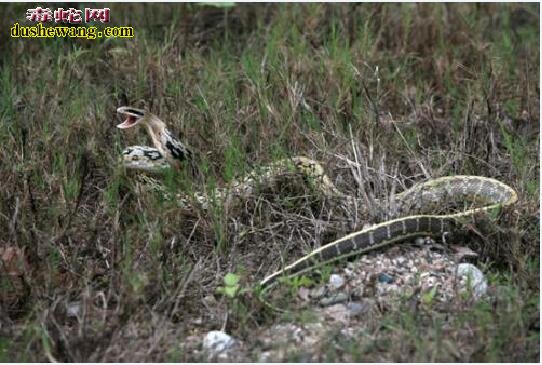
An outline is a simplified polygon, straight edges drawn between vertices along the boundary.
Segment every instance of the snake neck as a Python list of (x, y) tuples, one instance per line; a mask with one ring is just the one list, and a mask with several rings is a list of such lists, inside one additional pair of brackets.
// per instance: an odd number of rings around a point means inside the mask
[(144, 124), (147, 132), (154, 146), (164, 157), (171, 166), (179, 170), (182, 162), (192, 159), (192, 152), (188, 147), (173, 135), (164, 122), (151, 113), (145, 120)]

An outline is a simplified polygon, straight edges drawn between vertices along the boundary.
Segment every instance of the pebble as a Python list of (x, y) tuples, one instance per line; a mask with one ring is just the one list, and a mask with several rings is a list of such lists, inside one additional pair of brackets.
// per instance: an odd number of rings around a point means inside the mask
[(352, 297), (360, 298), (364, 295), (365, 289), (365, 288), (363, 284), (358, 284), (357, 286), (352, 289)]
[(461, 277), (460, 285), (466, 289), (472, 288), (474, 298), (479, 299), (487, 293), (487, 281), (484, 275), (478, 268), (473, 265), (469, 263), (460, 263), (457, 267), (456, 273), (458, 277)]
[(326, 291), (324, 286), (320, 286), (316, 288), (310, 290), (309, 296), (314, 299), (318, 299), (323, 297), (324, 296)]
[(399, 286), (392, 284), (382, 283), (378, 283), (376, 286), (376, 294), (379, 296), (386, 296), (392, 293), (400, 292), (399, 291)]
[[(394, 307), (400, 303), (400, 298), (406, 294), (419, 298), (425, 292), (434, 287), (439, 287), (434, 298), (434, 303), (445, 303), (449, 302), (458, 296), (458, 289), (465, 288), (472, 291), (472, 295), (477, 299), (484, 295), (487, 289), (487, 281), (480, 271), (470, 264), (458, 264), (455, 260), (455, 253), (451, 250), (435, 252), (428, 247), (398, 246), (393, 250), (365, 254), (355, 261), (348, 262), (347, 269), (342, 271), (338, 270), (329, 277), (328, 283), (309, 290), (307, 299), (307, 292), (303, 291), (297, 294), (305, 301), (314, 301), (326, 310), (332, 305), (336, 311), (340, 308), (355, 315), (360, 308), (358, 303), (370, 298), (375, 300), (383, 308)], [(470, 288), (466, 286), (469, 282), (466, 275), (470, 272), (473, 277), (470, 282)], [(338, 306), (333, 306), (337, 304), (343, 304), (345, 308)], [(346, 304), (350, 300), (353, 304)]]
[(384, 283), (389, 284), (393, 283), (394, 280), (393, 277), (385, 273), (380, 273), (377, 278), (378, 282), (380, 283)]
[(346, 304), (346, 307), (349, 312), (350, 316), (355, 316), (366, 313), (376, 306), (376, 304), (374, 300), (370, 299), (366, 299), (360, 302), (350, 302)]
[(425, 238), (421, 237), (419, 237), (415, 239), (415, 244), (419, 246), (420, 246), (424, 245), (425, 241)]
[(331, 288), (332, 289), (337, 290), (341, 288), (344, 285), (345, 281), (341, 275), (336, 274), (332, 274), (329, 279), (329, 284)]
[[(345, 339), (359, 339), (358, 334), (364, 332), (367, 326), (379, 325), (383, 314), (390, 310), (403, 308), (413, 313), (427, 310), (427, 306), (420, 306), (420, 299), (432, 288), (436, 288), (431, 303), (430, 311), (447, 310), (449, 303), (459, 300), (462, 305), (466, 304), (460, 291), (462, 284), (474, 297), (481, 297), (487, 288), (487, 280), (481, 271), (471, 264), (457, 264), (454, 251), (446, 250), (436, 252), (427, 247), (417, 247), (402, 245), (393, 250), (368, 253), (346, 264), (347, 270), (338, 267), (326, 283), (310, 289), (300, 289), (298, 294), (303, 300), (321, 304), (311, 310), (318, 322), (300, 324), (276, 325), (258, 335), (258, 341), (261, 345), (261, 355), (258, 361), (273, 362), (289, 361), (294, 353), (296, 360), (302, 359), (313, 363), (321, 359), (316, 355), (329, 338), (330, 331), (340, 330), (340, 336)], [(308, 328), (313, 325), (322, 327), (312, 330)]]
[(342, 303), (338, 303), (330, 306), (325, 309), (324, 312), (326, 316), (338, 322), (347, 323), (349, 320), (349, 312), (346, 306)]
[(426, 281), (426, 283), (429, 287), (433, 287), (437, 282), (437, 278), (433, 276), (429, 276)]
[(406, 260), (403, 256), (400, 256), (398, 257), (394, 259), (393, 258), (393, 263), (396, 265), (402, 265), (404, 264)]
[(224, 332), (214, 330), (216, 331), (211, 331), (206, 334), (203, 340), (203, 350), (206, 351), (209, 356), (212, 357), (216, 356), (231, 349), (235, 345), (235, 340), (230, 336)]
[(416, 279), (415, 275), (408, 273), (404, 275), (404, 277), (403, 281), (408, 285), (414, 285), (416, 283)]
[(309, 301), (310, 291), (310, 289), (304, 287), (300, 287), (298, 291), (298, 297), (300, 298), (304, 301)]
[(273, 344), (280, 343), (297, 344), (302, 343), (306, 335), (304, 330), (300, 327), (294, 324), (290, 323), (281, 323), (272, 326), (263, 332), (261, 338), (262, 345), (265, 350), (273, 346)]
[(362, 315), (373, 310), (376, 306), (376, 302), (371, 299), (365, 299), (367, 300), (345, 303), (337, 303), (329, 306), (323, 310), (324, 314), (335, 321), (343, 323), (348, 323), (351, 318)]
[(329, 297), (325, 297), (320, 300), (320, 305), (325, 306), (334, 305), (332, 304), (340, 303), (344, 302), (348, 300), (348, 295), (345, 293), (341, 292)]

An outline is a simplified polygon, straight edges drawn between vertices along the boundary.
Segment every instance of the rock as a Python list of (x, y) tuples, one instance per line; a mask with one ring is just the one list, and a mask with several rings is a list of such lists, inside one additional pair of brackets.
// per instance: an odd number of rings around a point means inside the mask
[(363, 312), (364, 307), (361, 303), (357, 302), (350, 302), (346, 304), (346, 307), (349, 312), (349, 313), (351, 316), (355, 316)]
[(324, 286), (320, 286), (316, 288), (310, 290), (309, 296), (314, 299), (318, 299), (323, 297), (324, 296), (326, 291)]
[(417, 237), (415, 240), (415, 244), (419, 246), (423, 246), (425, 243), (425, 238), (421, 237)]
[(329, 285), (331, 289), (336, 290), (340, 289), (343, 286), (345, 282), (341, 275), (336, 274), (332, 274), (329, 279)]
[(403, 279), (404, 283), (411, 286), (416, 284), (416, 276), (410, 273), (406, 273), (408, 274), (405, 274)]
[(298, 297), (304, 301), (309, 301), (310, 297), (309, 299), (310, 293), (310, 289), (304, 287), (300, 287), (298, 291)]
[(360, 302), (350, 302), (346, 304), (346, 307), (349, 312), (350, 317), (351, 316), (357, 316), (366, 313), (370, 311), (374, 308), (376, 304), (374, 300), (370, 299), (366, 299)]
[(343, 323), (347, 323), (349, 320), (350, 315), (346, 305), (342, 303), (338, 303), (330, 306), (325, 309), (324, 312), (326, 316), (334, 320), (335, 321)]
[(377, 279), (379, 283), (384, 283), (389, 284), (393, 283), (394, 280), (393, 277), (385, 273), (379, 273)]
[(461, 278), (460, 285), (466, 289), (472, 289), (474, 298), (479, 299), (487, 293), (487, 281), (483, 273), (477, 268), (473, 265), (469, 263), (461, 263), (457, 266), (456, 275)]
[(392, 262), (393, 262), (394, 265), (398, 265), (401, 266), (405, 264), (406, 260), (406, 258), (402, 256), (397, 256), (399, 257), (394, 258)]
[(353, 298), (359, 298), (363, 297), (364, 293), (365, 293), (365, 289), (364, 285), (360, 283), (361, 284), (357, 284), (352, 290), (352, 294), (351, 292)]
[(342, 292), (337, 294), (330, 297), (325, 297), (320, 300), (320, 304), (323, 306), (327, 306), (338, 303), (341, 303), (348, 300), (348, 295), (345, 293), (343, 293)]
[(306, 345), (311, 344), (319, 338), (319, 332), (314, 333), (305, 326), (301, 327), (291, 323), (279, 323), (281, 324), (276, 324), (266, 329), (257, 336), (257, 341), (263, 353), (259, 357), (258, 361), (263, 362), (280, 362), (288, 352), (298, 350)]
[(266, 335), (266, 341), (264, 341), (265, 346), (270, 346), (274, 343), (281, 343), (281, 342), (298, 344), (302, 343), (305, 336), (305, 331), (300, 327), (294, 324), (290, 323), (283, 324), (278, 324), (271, 327)]
[(398, 293), (400, 288), (398, 285), (392, 284), (381, 283), (377, 283), (376, 288), (375, 286), (377, 296), (389, 296), (387, 295)]
[(274, 359), (276, 362), (277, 355), (272, 351), (262, 351), (259, 356), (258, 358), (258, 362), (263, 363), (271, 363)]
[(429, 236), (420, 237), (422, 236), (418, 237), (417, 237), (414, 242), (416, 246), (426, 246), (435, 244), (435, 241)]
[(371, 311), (375, 308), (376, 304), (375, 300), (367, 299), (359, 302), (339, 303), (329, 306), (323, 310), (324, 315), (336, 321), (343, 323), (347, 323), (354, 317), (362, 315)]
[(232, 337), (221, 331), (209, 331), (205, 336), (203, 340), (203, 349), (210, 357), (214, 357), (220, 354), (232, 349), (235, 344), (235, 341)]

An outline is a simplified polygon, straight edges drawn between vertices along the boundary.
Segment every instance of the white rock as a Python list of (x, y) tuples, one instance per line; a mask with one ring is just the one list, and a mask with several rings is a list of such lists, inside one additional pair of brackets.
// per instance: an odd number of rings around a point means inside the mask
[(344, 280), (341, 275), (336, 274), (332, 274), (329, 279), (329, 284), (332, 289), (340, 289), (344, 284)]
[(402, 265), (406, 262), (406, 258), (402, 256), (400, 256), (396, 257), (393, 261), (394, 261), (394, 264)]
[(456, 275), (462, 278), (461, 283), (465, 287), (470, 284), (470, 288), (472, 288), (474, 297), (477, 299), (481, 297), (486, 294), (488, 285), (487, 286), (487, 281), (483, 273), (477, 268), (473, 265), (469, 263), (461, 263), (457, 266)]
[(232, 337), (221, 331), (209, 331), (205, 336), (203, 340), (203, 350), (207, 352), (211, 356), (215, 356), (219, 354), (232, 348), (235, 343), (235, 341)]

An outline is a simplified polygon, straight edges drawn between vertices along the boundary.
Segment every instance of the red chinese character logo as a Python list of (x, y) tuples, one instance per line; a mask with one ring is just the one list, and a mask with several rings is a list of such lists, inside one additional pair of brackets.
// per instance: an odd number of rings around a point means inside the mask
[(85, 8), (85, 22), (87, 23), (91, 21), (99, 20), (103, 23), (108, 23), (110, 19), (110, 8), (96, 9)]
[(60, 22), (67, 23), (68, 21), (69, 11), (65, 10), (62, 8), (58, 8), (58, 9), (54, 11), (54, 18), (55, 22)]
[(26, 18), (27, 19), (34, 22), (47, 22), (52, 20), (53, 15), (52, 11), (48, 8), (42, 9), (44, 8), (38, 7), (34, 9), (27, 9)]
[(54, 11), (54, 18), (55, 22), (72, 23), (76, 23), (74, 24), (81, 23), (82, 21), (82, 12), (83, 11), (72, 8), (67, 9), (69, 10), (65, 10), (62, 8), (58, 8), (58, 9)]
[(81, 10), (73, 9), (75, 8), (71, 8), (67, 11), (69, 12), (68, 17), (68, 22), (73, 24), (74, 23), (81, 23), (82, 21), (82, 15), (81, 17), (82, 12)]

